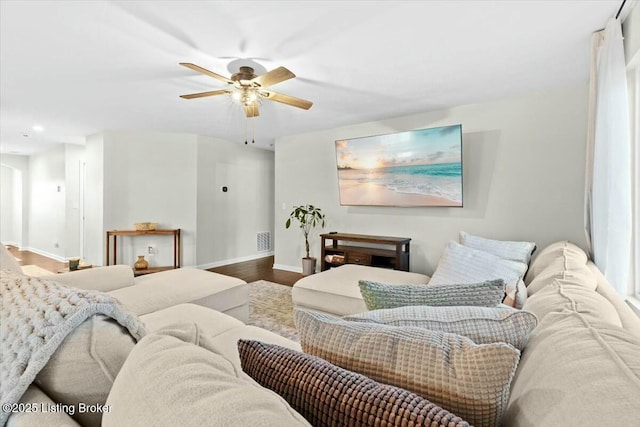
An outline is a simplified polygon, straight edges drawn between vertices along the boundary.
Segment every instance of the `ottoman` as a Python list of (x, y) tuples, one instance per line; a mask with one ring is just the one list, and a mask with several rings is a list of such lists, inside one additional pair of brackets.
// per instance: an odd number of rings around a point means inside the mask
[(304, 277), (295, 283), (292, 290), (292, 299), (295, 307), (340, 316), (349, 315), (368, 311), (359, 290), (358, 280), (368, 280), (388, 284), (425, 284), (430, 280), (429, 276), (423, 274), (352, 264), (346, 264), (319, 273)]
[(248, 321), (249, 313), (249, 290), (246, 282), (237, 278), (194, 268), (186, 267), (135, 277), (134, 285), (107, 292), (137, 315), (143, 315), (183, 303), (190, 303), (200, 305), (229, 315), (243, 322)]

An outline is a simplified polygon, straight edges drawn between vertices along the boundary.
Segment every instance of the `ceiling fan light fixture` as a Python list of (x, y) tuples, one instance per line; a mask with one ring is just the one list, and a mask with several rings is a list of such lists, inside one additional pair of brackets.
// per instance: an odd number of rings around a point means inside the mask
[(179, 96), (184, 99), (192, 99), (224, 94), (229, 94), (233, 102), (237, 103), (243, 106), (247, 118), (259, 116), (259, 107), (263, 98), (306, 110), (312, 106), (313, 102), (265, 89), (276, 84), (297, 77), (292, 72), (284, 67), (279, 67), (264, 74), (257, 76), (252, 68), (247, 66), (241, 66), (238, 72), (228, 78), (191, 63), (179, 63), (183, 66), (231, 85), (230, 89), (216, 90)]

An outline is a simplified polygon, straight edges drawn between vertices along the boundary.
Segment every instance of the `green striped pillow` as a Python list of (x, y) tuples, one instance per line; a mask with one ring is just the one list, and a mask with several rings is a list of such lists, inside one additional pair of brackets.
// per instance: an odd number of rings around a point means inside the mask
[(390, 285), (364, 280), (359, 281), (360, 291), (368, 310), (386, 309), (407, 306), (423, 305), (436, 306), (476, 306), (495, 307), (502, 302), (505, 295), (505, 283), (501, 278), (477, 283), (437, 285)]

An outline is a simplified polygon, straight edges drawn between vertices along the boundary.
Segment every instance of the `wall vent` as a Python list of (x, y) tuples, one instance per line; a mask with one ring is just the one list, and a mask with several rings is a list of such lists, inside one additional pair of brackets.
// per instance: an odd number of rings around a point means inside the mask
[(270, 232), (266, 231), (267, 232), (261, 232), (257, 233), (257, 251), (260, 252), (270, 251), (271, 249), (271, 239)]

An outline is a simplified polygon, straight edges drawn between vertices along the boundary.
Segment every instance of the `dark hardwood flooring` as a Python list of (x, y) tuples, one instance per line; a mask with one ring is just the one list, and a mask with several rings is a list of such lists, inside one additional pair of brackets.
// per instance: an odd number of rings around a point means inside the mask
[[(282, 270), (273, 269), (274, 257), (269, 256), (259, 259), (208, 269), (210, 271), (239, 278), (249, 283), (259, 280), (265, 280), (289, 286), (293, 286), (296, 281), (303, 277), (301, 274)], [(20, 260), (19, 265), (35, 265), (55, 273), (63, 269), (68, 267), (68, 263), (62, 262), (28, 251), (21, 251), (16, 247), (12, 246), (8, 246), (9, 252)]]
[(248, 283), (260, 280), (265, 280), (289, 286), (293, 286), (296, 281), (303, 277), (302, 274), (281, 270), (273, 269), (274, 257), (270, 256), (259, 259), (207, 269), (210, 271), (235, 277), (245, 280)]

